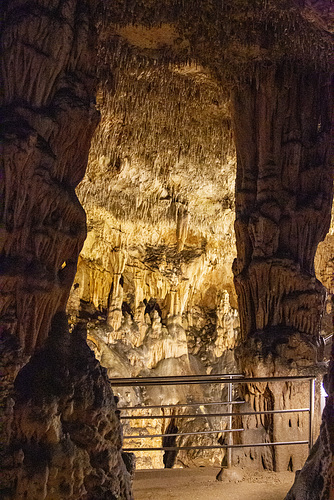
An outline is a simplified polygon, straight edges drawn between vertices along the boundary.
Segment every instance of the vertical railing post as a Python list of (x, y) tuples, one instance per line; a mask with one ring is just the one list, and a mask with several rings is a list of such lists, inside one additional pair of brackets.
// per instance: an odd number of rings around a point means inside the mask
[[(233, 399), (233, 386), (232, 377), (229, 377), (231, 381), (231, 382), (228, 383), (228, 413), (232, 413), (233, 409), (232, 401)], [(230, 447), (228, 448), (227, 449), (227, 468), (231, 468), (232, 464), (232, 448)], [(233, 441), (233, 437), (232, 432), (228, 432), (228, 445), (232, 447)], [(232, 429), (233, 421), (232, 415), (231, 414), (228, 418), (228, 425), (230, 430)]]
[(311, 378), (310, 380), (309, 397), (310, 395), (309, 402), (309, 449), (310, 451), (313, 446), (313, 429), (314, 413), (314, 409), (315, 389), (315, 378)]

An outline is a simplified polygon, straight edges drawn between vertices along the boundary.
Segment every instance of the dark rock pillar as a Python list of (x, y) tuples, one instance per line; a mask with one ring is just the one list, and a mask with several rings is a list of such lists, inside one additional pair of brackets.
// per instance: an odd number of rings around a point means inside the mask
[[(53, 316), (64, 311), (76, 268), (77, 259), (86, 235), (85, 214), (76, 196), (74, 189), (85, 173), (91, 138), (99, 119), (95, 106), (95, 74), (96, 40), (92, 8), (94, 1), (4, 1), (0, 5), (1, 60), (0, 101), (2, 123), (1, 134), (0, 191), (0, 316), (2, 379), (1, 410), (4, 424), (1, 428), (2, 498), (78, 498), (130, 498), (130, 493), (122, 485), (126, 480), (120, 458), (120, 431), (114, 411), (116, 406), (106, 378), (82, 346), (75, 346), (77, 340), (71, 339), (64, 322), (54, 324), (52, 342), (47, 338)], [(57, 327), (61, 346), (57, 349)], [(83, 355), (81, 363), (77, 352)]]
[(2, 328), (17, 338), (20, 348), (28, 355), (44, 343), (53, 314), (58, 310), (64, 310), (70, 287), (76, 271), (76, 261), (86, 235), (85, 214), (76, 196), (74, 189), (85, 173), (91, 138), (98, 121), (98, 114), (95, 108), (94, 30), (90, 20), (89, 2), (64, 2), (22, 2), (4, 2), (1, 35), (1, 112), (3, 123), (1, 138), (1, 238), (0, 315)]
[[(320, 326), (326, 291), (314, 275), (314, 258), (318, 243), (325, 237), (330, 225), (333, 177), (330, 155), (331, 120), (330, 85), (328, 75), (300, 68), (296, 63), (256, 67), (253, 78), (234, 93), (234, 121), (237, 155), (236, 204), (236, 221), (235, 225), (238, 256), (234, 264), (235, 285), (238, 296), (243, 342), (239, 350), (240, 365), (247, 376), (277, 376), (320, 373), (323, 347)], [(249, 385), (248, 390), (249, 403), (253, 409), (271, 409), (279, 407), (308, 406), (307, 386), (282, 384)], [(273, 439), (277, 441), (307, 439), (307, 418), (293, 416), (284, 418), (277, 416), (248, 421), (249, 427), (259, 429), (259, 439)], [(278, 469), (297, 468), (301, 466), (302, 449), (292, 448), (288, 450), (278, 448), (259, 451), (253, 450), (253, 457), (262, 458), (262, 465)]]

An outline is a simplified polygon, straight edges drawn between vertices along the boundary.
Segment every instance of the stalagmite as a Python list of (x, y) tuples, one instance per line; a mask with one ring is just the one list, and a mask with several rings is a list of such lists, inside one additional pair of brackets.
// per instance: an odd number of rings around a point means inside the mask
[(108, 325), (112, 327), (114, 331), (117, 331), (121, 325), (122, 317), (123, 288), (121, 284), (122, 273), (124, 272), (127, 256), (126, 251), (120, 246), (112, 251), (110, 255), (110, 266), (112, 270), (113, 277), (109, 299), (108, 309), (107, 320)]
[(177, 249), (179, 252), (183, 250), (185, 242), (187, 238), (189, 219), (189, 215), (185, 209), (181, 208), (180, 208), (177, 213), (177, 225), (176, 229), (177, 245)]

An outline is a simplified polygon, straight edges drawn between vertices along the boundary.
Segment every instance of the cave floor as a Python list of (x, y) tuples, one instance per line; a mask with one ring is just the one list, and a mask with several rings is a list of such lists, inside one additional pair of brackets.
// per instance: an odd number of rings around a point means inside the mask
[(173, 469), (151, 470), (140, 470), (135, 473), (134, 485), (134, 500), (244, 500), (283, 500), (293, 483), (295, 474), (291, 472), (271, 472), (243, 471), (244, 479), (240, 482), (218, 482), (215, 478), (219, 471), (218, 468), (201, 467), (194, 469)]

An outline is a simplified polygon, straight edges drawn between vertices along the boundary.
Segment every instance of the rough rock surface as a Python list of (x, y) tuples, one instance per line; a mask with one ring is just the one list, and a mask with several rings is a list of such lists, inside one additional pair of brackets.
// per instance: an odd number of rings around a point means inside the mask
[[(86, 176), (77, 188), (78, 196), (88, 215), (88, 235), (79, 259), (78, 268), (67, 309), (74, 323), (78, 315), (88, 321), (89, 341), (111, 377), (130, 376), (206, 373), (213, 371), (236, 370), (232, 355), (226, 353), (238, 342), (239, 327), (232, 273), (232, 263), (235, 256), (234, 229), (234, 201), (235, 155), (231, 132), (231, 121), (228, 92), (219, 84), (210, 71), (199, 64), (157, 64), (152, 54), (138, 56), (146, 37), (150, 36), (150, 44), (156, 43), (157, 31), (130, 26), (117, 31), (122, 38), (113, 42), (123, 54), (121, 60), (111, 53), (108, 60), (113, 70), (112, 82), (103, 83), (98, 95), (98, 105), (101, 112), (101, 121), (93, 139)], [(188, 402), (193, 394), (176, 391), (159, 394), (120, 394), (120, 405), (145, 403), (160, 404)], [(178, 454), (177, 461), (184, 464), (220, 463), (225, 453), (193, 452)], [(163, 467), (163, 452), (136, 452), (138, 467)], [(172, 421), (139, 421), (150, 434), (164, 434)], [(176, 419), (180, 431), (207, 430), (214, 423), (204, 417), (198, 428), (185, 419)], [(217, 444), (218, 435), (197, 437), (199, 444)], [(162, 438), (153, 438), (149, 441), (142, 439), (140, 445), (161, 446)], [(137, 434), (134, 421), (125, 423), (125, 434)], [(159, 32), (159, 37), (174, 33), (167, 24)], [(218, 422), (217, 429), (224, 428), (226, 422)], [(181, 444), (189, 445), (193, 436)], [(129, 41), (137, 47), (127, 46)], [(228, 356), (233, 362), (226, 363)]]
[[(283, 65), (259, 70), (257, 77), (235, 94), (234, 114), (238, 163), (236, 187), (236, 238), (238, 257), (234, 264), (235, 282), (238, 297), (243, 341), (238, 354), (243, 371), (250, 376), (290, 375), (302, 372), (301, 367), (308, 367), (307, 373), (318, 375), (323, 354), (323, 341), (320, 335), (322, 314), (326, 295), (325, 288), (316, 280), (314, 272), (314, 258), (318, 243), (324, 239), (330, 225), (333, 182), (330, 142), (332, 131), (332, 110), (329, 75), (302, 70)], [(332, 452), (328, 443), (332, 421), (332, 398), (330, 390), (324, 413), (320, 443), (313, 459), (323, 466), (321, 474), (322, 486), (312, 498), (327, 498), (332, 478)], [(275, 408), (278, 402), (280, 407), (289, 407), (289, 396), (284, 389), (269, 383), (262, 386), (251, 384), (248, 389), (253, 408)], [(275, 437), (285, 438), (284, 430), (297, 424), (290, 419), (272, 417), (256, 427), (264, 428)], [(272, 459), (278, 470), (285, 470), (299, 459), (299, 455), (288, 449), (272, 449)], [(308, 481), (317, 481), (317, 466)], [(295, 436), (303, 426), (298, 420)], [(302, 396), (298, 399), (307, 406), (307, 398)]]
[(82, 499), (86, 500), (132, 498), (130, 491), (131, 480), (121, 456), (121, 431), (114, 398), (105, 369), (101, 367), (86, 342), (85, 329), (78, 326), (70, 335), (66, 316), (63, 312), (54, 316), (51, 330), (43, 348), (34, 354), (16, 378), (14, 388), (15, 411), (12, 423), (12, 437), (9, 444), (11, 453), (6, 462), (2, 464), (6, 479), (7, 490), (5, 498), (10, 498), (14, 490), (17, 498), (42, 499)]
[[(175, 25), (165, 23), (160, 28), (125, 25), (120, 28), (109, 28), (104, 42), (116, 48), (117, 59), (109, 54), (105, 58), (113, 69), (112, 83), (107, 80), (101, 87), (98, 100), (102, 118), (92, 145), (87, 175), (78, 188), (78, 194), (88, 214), (89, 232), (80, 260), (72, 297), (74, 314), (80, 310), (80, 299), (93, 304), (101, 312), (108, 308), (107, 347), (121, 352), (131, 361), (121, 374), (142, 375), (146, 368), (153, 370), (161, 360), (196, 355), (208, 371), (228, 349), (233, 349), (240, 340), (238, 320), (234, 315), (235, 299), (229, 267), (234, 255), (234, 235), (231, 227), (235, 168), (234, 149), (231, 143), (231, 107), (228, 85), (224, 87), (199, 48), (200, 56), (209, 66), (185, 64), (182, 57), (189, 46), (184, 38), (175, 45)], [(234, 103), (235, 131), (238, 156), (236, 223), (238, 258), (235, 269), (244, 340), (253, 332), (254, 336), (239, 351), (240, 363), (246, 374), (266, 376), (313, 373), (321, 378), (325, 368), (322, 363), (321, 318), (326, 291), (312, 275), (314, 254), (329, 227), (331, 199), (331, 166), (327, 161), (330, 117), (326, 102), (319, 104), (316, 95), (329, 87), (326, 74), (318, 77), (317, 71), (295, 69), (294, 62), (280, 63), (266, 70), (255, 64), (252, 70), (255, 74), (251, 84), (239, 85)], [(250, 409), (292, 405), (288, 401), (293, 395), (295, 406), (307, 406), (309, 399), (298, 396), (298, 390), (278, 386), (249, 389)], [(253, 449), (250, 454), (255, 465), (286, 470), (300, 468), (308, 450), (276, 448), (275, 453)], [(278, 420), (272, 433), (273, 420), (254, 422), (248, 426), (258, 429), (258, 440), (292, 438)], [(330, 276), (329, 236), (318, 254), (318, 276)], [(294, 421), (293, 434), (300, 439), (307, 434), (307, 419), (302, 417)], [(183, 344), (175, 344), (169, 328), (176, 321), (183, 329)], [(166, 66), (161, 62), (170, 50), (177, 61)], [(328, 320), (322, 323), (323, 334), (332, 330)], [(222, 372), (228, 367), (221, 363)]]
[[(86, 218), (74, 189), (85, 173), (91, 138), (100, 117), (95, 106), (96, 78), (95, 63), (97, 45), (94, 2), (56, 1), (49, 2), (1, 2), (1, 105), (0, 224), (0, 321), (2, 368), (1, 420), (1, 461), (5, 473), (1, 475), (1, 498), (49, 499), (54, 498), (131, 498), (128, 476), (120, 456), (120, 427), (115, 414), (115, 405), (104, 375), (86, 349), (77, 345), (74, 337), (57, 346), (55, 339), (45, 345), (52, 318), (57, 311), (64, 311), (76, 270), (77, 259), (86, 235)], [(27, 388), (23, 383), (28, 375), (34, 387)], [(75, 362), (76, 347), (83, 358)], [(111, 436), (105, 438), (107, 429)]]

